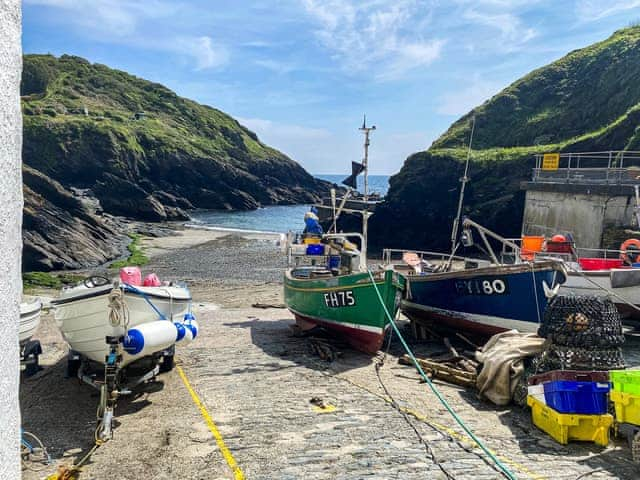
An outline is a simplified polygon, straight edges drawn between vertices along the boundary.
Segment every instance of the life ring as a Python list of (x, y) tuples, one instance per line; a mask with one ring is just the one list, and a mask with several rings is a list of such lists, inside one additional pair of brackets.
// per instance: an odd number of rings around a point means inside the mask
[(620, 247), (620, 257), (626, 264), (631, 265), (637, 262), (640, 257), (640, 240), (632, 238), (623, 242)]

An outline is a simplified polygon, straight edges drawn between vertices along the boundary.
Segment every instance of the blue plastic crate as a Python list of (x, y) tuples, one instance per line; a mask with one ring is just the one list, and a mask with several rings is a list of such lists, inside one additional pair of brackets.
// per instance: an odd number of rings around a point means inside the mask
[(561, 381), (552, 381), (543, 383), (546, 404), (555, 410), (560, 413), (591, 414), (598, 415), (607, 413), (607, 395), (610, 389), (609, 383), (591, 382)]
[(332, 269), (336, 269), (340, 268), (341, 260), (340, 256), (329, 256), (327, 262), (327, 268)]
[(324, 255), (325, 245), (321, 244), (309, 244), (308, 246), (307, 244), (306, 254), (309, 255)]

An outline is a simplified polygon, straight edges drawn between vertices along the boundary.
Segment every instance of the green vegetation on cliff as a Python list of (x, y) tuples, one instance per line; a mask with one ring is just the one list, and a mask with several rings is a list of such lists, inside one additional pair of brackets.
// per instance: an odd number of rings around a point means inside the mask
[[(290, 203), (310, 201), (323, 186), (296, 163), (281, 153), (261, 143), (255, 134), (221, 111), (178, 96), (164, 86), (73, 56), (28, 55), (24, 57), (23, 96), (25, 163), (67, 186), (93, 189), (106, 211), (152, 220), (183, 217), (178, 210), (184, 208), (254, 208), (262, 204)], [(128, 195), (129, 201), (118, 196)]]
[(140, 242), (142, 235), (133, 233), (129, 235), (131, 241), (127, 247), (129, 253), (128, 257), (111, 263), (109, 267), (113, 269), (119, 269), (126, 266), (142, 266), (147, 264), (149, 260), (140, 244)]
[[(432, 148), (463, 147), (468, 142), (471, 118), (477, 118), (473, 144), (475, 149), (503, 148), (542, 145), (565, 147), (589, 144), (601, 149), (632, 149), (640, 146), (640, 139), (637, 130), (640, 106), (640, 25), (617, 31), (610, 38), (585, 48), (574, 51), (559, 60), (528, 74), (458, 120), (433, 144)], [(611, 136), (612, 130), (616, 130), (616, 136)]]
[(471, 179), (465, 199), (465, 213), (488, 227), (508, 236), (519, 236), (521, 227), (524, 193), (520, 189), (520, 182), (530, 178), (535, 153), (562, 151), (640, 150), (640, 72), (640, 25), (616, 31), (610, 38), (586, 48), (574, 51), (559, 60), (528, 74), (458, 120), (425, 152), (419, 152), (409, 157), (399, 173), (391, 178), (387, 201), (372, 219), (371, 228), (373, 242), (380, 243), (392, 233), (398, 247), (448, 248), (449, 234), (455, 210), (473, 116), (476, 120), (470, 175)]

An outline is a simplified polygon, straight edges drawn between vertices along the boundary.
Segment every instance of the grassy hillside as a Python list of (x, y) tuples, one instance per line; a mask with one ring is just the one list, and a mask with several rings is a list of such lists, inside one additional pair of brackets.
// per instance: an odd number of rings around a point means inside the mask
[[(638, 77), (640, 66), (640, 25), (615, 32), (610, 38), (585, 48), (574, 51), (559, 60), (528, 74), (458, 120), (433, 144), (433, 148), (462, 147), (468, 142), (471, 118), (476, 117), (476, 131), (474, 137), (474, 148), (483, 150), (494, 147), (504, 148), (547, 144), (565, 146), (590, 139), (594, 141), (612, 127), (619, 129), (625, 124), (626, 117), (638, 110), (640, 101), (640, 84)], [(638, 137), (634, 134), (636, 123), (625, 130), (626, 140), (631, 141), (631, 145), (615, 143), (617, 148), (638, 145)]]
[(456, 121), (426, 152), (419, 152), (409, 157), (398, 174), (392, 177), (386, 203), (371, 220), (372, 240), (380, 246), (391, 238), (395, 239), (393, 246), (417, 248), (447, 248), (453, 219), (473, 116), (476, 120), (470, 175), (471, 179), (465, 200), (465, 213), (488, 227), (508, 236), (520, 235), (524, 196), (519, 187), (521, 181), (530, 178), (535, 153), (563, 151), (572, 152), (608, 150), (640, 150), (640, 26), (633, 26), (616, 32), (609, 38), (586, 48), (574, 51), (557, 61), (530, 73)]
[[(94, 189), (100, 200), (106, 199), (104, 210), (150, 219), (162, 219), (162, 207), (169, 207), (166, 216), (173, 217), (172, 208), (254, 208), (262, 204), (292, 203), (312, 200), (323, 185), (310, 176), (303, 168), (280, 152), (261, 143), (255, 134), (221, 111), (178, 96), (167, 87), (73, 56), (27, 55), (24, 59), (24, 70), (22, 86), (24, 122), (24, 162), (66, 186)], [(136, 200), (135, 204), (120, 205), (119, 199), (108, 193), (114, 191), (129, 192)], [(141, 201), (146, 204), (146, 210), (135, 206)]]

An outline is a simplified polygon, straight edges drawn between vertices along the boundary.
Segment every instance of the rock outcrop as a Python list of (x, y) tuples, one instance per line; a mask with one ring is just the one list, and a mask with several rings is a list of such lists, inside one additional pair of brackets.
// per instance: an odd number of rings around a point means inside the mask
[(96, 215), (75, 196), (60, 184), (28, 166), (23, 166), (24, 194), (23, 237), (23, 271), (46, 271), (56, 269), (72, 269), (99, 265), (119, 255), (128, 240), (115, 220)]

